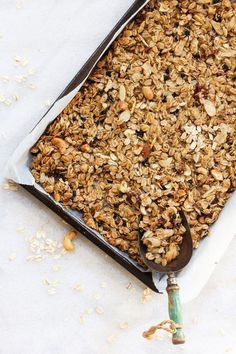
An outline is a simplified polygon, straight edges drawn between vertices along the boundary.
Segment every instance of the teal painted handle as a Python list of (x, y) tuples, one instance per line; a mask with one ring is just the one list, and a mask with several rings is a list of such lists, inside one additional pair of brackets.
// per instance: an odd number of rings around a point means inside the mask
[[(180, 302), (179, 293), (179, 287), (176, 283), (174, 277), (170, 276), (168, 279), (168, 285), (166, 289), (168, 294), (169, 318), (173, 321), (178, 325), (182, 326), (183, 321), (182, 320), (181, 306)], [(185, 343), (185, 337), (182, 328), (177, 328), (175, 333), (172, 336), (172, 343), (175, 344), (181, 344)]]

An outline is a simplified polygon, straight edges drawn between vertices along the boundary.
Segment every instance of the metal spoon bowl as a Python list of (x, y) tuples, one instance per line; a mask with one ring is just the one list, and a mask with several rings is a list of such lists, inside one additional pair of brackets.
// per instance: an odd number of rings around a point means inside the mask
[(143, 244), (141, 235), (139, 235), (139, 247), (140, 253), (144, 262), (151, 271), (155, 271), (161, 273), (166, 273), (168, 277), (167, 280), (167, 288), (169, 308), (169, 315), (170, 319), (176, 323), (177, 327), (176, 331), (172, 337), (172, 344), (181, 344), (185, 342), (185, 339), (182, 327), (182, 321), (181, 306), (179, 296), (179, 287), (177, 284), (174, 272), (180, 271), (182, 269), (187, 265), (190, 260), (192, 256), (193, 247), (191, 234), (189, 225), (187, 221), (186, 216), (181, 208), (179, 211), (185, 231), (182, 242), (180, 246), (180, 251), (178, 256), (172, 261), (165, 266), (163, 266), (147, 259), (146, 257), (147, 247)]
[(165, 266), (158, 264), (153, 261), (149, 260), (146, 258), (147, 248), (144, 244), (141, 239), (141, 235), (139, 235), (139, 250), (144, 262), (150, 270), (159, 272), (160, 273), (164, 273), (175, 272), (179, 271), (185, 267), (188, 263), (190, 260), (192, 256), (193, 247), (191, 234), (189, 225), (187, 221), (186, 217), (182, 209), (179, 212), (179, 213), (181, 217), (183, 226), (184, 226), (186, 231), (184, 233), (182, 242), (180, 246), (180, 251), (178, 256), (172, 261)]

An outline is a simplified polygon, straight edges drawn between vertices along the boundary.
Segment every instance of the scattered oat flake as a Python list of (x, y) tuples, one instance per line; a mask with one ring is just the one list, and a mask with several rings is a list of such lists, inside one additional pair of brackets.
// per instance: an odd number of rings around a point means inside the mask
[(84, 325), (85, 321), (84, 315), (80, 315), (79, 320), (82, 325), (83, 323)]
[(93, 296), (95, 300), (97, 300), (101, 299), (101, 294), (97, 293), (95, 293), (94, 296)]
[(13, 93), (12, 98), (14, 101), (18, 101), (20, 97), (20, 96), (16, 94), (14, 94)]
[(14, 261), (16, 258), (16, 253), (12, 253), (8, 258), (10, 261)]
[(27, 258), (27, 260), (31, 261), (35, 261), (39, 262), (51, 256), (54, 257), (54, 256), (60, 254), (61, 256), (61, 251), (63, 246), (61, 243), (56, 240), (46, 237), (45, 232), (42, 230), (38, 230), (35, 235), (25, 239), (28, 244), (28, 246), (30, 254)]
[(19, 187), (17, 183), (12, 180), (9, 180), (4, 184), (3, 189), (13, 191), (18, 191)]
[(28, 60), (24, 58), (17, 55), (14, 57), (15, 65), (24, 66), (28, 65)]
[(89, 308), (86, 312), (88, 314), (92, 314), (94, 312), (93, 308)]
[(0, 80), (4, 83), (9, 83), (10, 79), (8, 75), (2, 75), (0, 78)]
[(59, 282), (55, 280), (56, 281), (50, 281), (47, 279), (43, 279), (42, 284), (45, 286), (49, 287), (48, 290), (49, 293), (55, 293), (56, 291), (57, 285), (58, 287)]
[(50, 285), (50, 281), (49, 283), (48, 279), (43, 279), (42, 283), (44, 283), (42, 284), (46, 286)]
[(111, 335), (107, 337), (107, 342), (112, 344), (113, 343), (114, 343), (117, 338), (116, 335)]
[(73, 288), (74, 290), (79, 292), (83, 291), (84, 288), (83, 285), (79, 284), (76, 284)]
[(52, 267), (52, 269), (54, 272), (58, 272), (61, 268), (60, 265), (56, 264), (55, 263)]
[(143, 294), (141, 300), (140, 299), (141, 304), (143, 304), (150, 300), (152, 296), (151, 291), (149, 288), (145, 288), (143, 292)]
[(126, 289), (131, 289), (133, 286), (131, 282), (128, 282), (126, 285)]
[(17, 228), (17, 231), (19, 232), (23, 232), (27, 229), (25, 227), (21, 226)]
[(120, 328), (123, 329), (128, 329), (129, 325), (127, 321), (123, 321), (125, 322), (121, 322), (119, 325)]
[(95, 308), (96, 313), (99, 314), (103, 314), (104, 312), (103, 308), (99, 306)]
[(12, 103), (12, 101), (8, 98), (4, 100), (4, 104), (7, 106), (10, 106)]
[(0, 102), (3, 103), (4, 103), (4, 102), (6, 98), (4, 94), (0, 94)]
[(36, 85), (32, 83), (29, 83), (28, 82), (27, 87), (33, 90), (37, 88), (37, 86)]
[(27, 81), (27, 76), (25, 75), (17, 75), (15, 76), (15, 80), (17, 83), (21, 83)]

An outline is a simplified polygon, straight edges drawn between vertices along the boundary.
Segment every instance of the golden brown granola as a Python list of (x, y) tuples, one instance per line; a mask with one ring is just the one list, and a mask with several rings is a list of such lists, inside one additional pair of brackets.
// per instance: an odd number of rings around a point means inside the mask
[(236, 187), (236, 139), (235, 135), (236, 121), (236, 72), (236, 10), (229, 0), (207, 0), (185, 1), (166, 0), (150, 2), (133, 21), (129, 23), (104, 57), (100, 60), (92, 74), (73, 100), (47, 129), (31, 151), (33, 155), (31, 169), (36, 181), (63, 206), (81, 211), (87, 225), (99, 231), (109, 243), (128, 253), (140, 262), (137, 241), (139, 231), (143, 232), (143, 241), (149, 247), (147, 257), (164, 265), (177, 256), (184, 230), (178, 213), (180, 205), (185, 212), (191, 228), (194, 247), (198, 247), (200, 240), (208, 234), (210, 225), (216, 220), (227, 199)]

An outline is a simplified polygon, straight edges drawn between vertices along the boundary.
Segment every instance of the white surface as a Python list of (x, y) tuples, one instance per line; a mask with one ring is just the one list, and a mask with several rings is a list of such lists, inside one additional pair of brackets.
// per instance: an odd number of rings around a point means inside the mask
[[(192, 260), (189, 264), (178, 276), (178, 282), (185, 290), (181, 297), (183, 303), (188, 302), (196, 298), (209, 279), (216, 264), (221, 258), (236, 233), (236, 220), (235, 216), (236, 210), (236, 192), (226, 204), (219, 218), (210, 231), (211, 237), (207, 237), (202, 241), (203, 245), (200, 252), (194, 252)], [(29, 169), (30, 148), (33, 146), (45, 130), (49, 123), (53, 121), (67, 105), (79, 90), (83, 83), (82, 81), (75, 89), (52, 105), (44, 117), (30, 133), (22, 141), (13, 154), (8, 162), (6, 172), (6, 176), (18, 183), (28, 185), (34, 185), (35, 181)], [(166, 285), (166, 277), (160, 278), (159, 274), (153, 272), (153, 279), (156, 286), (161, 292), (165, 291)], [(89, 26), (86, 36), (92, 40), (95, 46), (99, 44), (94, 36), (95, 28)], [(110, 13), (108, 13), (104, 22), (107, 26), (103, 30), (104, 36), (109, 31)], [(123, 24), (115, 34), (111, 41), (112, 42), (122, 30), (126, 26)], [(89, 57), (90, 49), (85, 46), (83, 50)], [(78, 25), (82, 30), (86, 24), (81, 21)], [(222, 239), (222, 233), (227, 227), (227, 233)], [(96, 8), (92, 8), (90, 12), (95, 13)], [(105, 48), (99, 57), (107, 50)], [(41, 187), (36, 185), (41, 190), (46, 194)], [(75, 217), (75, 212), (70, 215)], [(121, 255), (124, 252), (118, 251)], [(192, 279), (196, 280), (191, 284)], [(111, 43), (107, 43), (107, 48)], [(93, 68), (89, 69), (91, 73)], [(198, 276), (200, 271), (201, 277)]]
[[(151, 325), (167, 318), (166, 297), (154, 294), (151, 300), (145, 304), (139, 304), (144, 287), (127, 272), (81, 236), (76, 243), (76, 252), (56, 261), (51, 258), (41, 263), (28, 263), (25, 258), (29, 255), (24, 238), (34, 235), (41, 227), (49, 237), (60, 241), (68, 228), (54, 214), (24, 191), (13, 192), (0, 189), (1, 212), (0, 283), (0, 354), (96, 354), (119, 354), (128, 353), (145, 354), (157, 352), (178, 353), (236, 353), (236, 340), (233, 336), (236, 318), (235, 309), (236, 278), (233, 269), (235, 269), (235, 239), (225, 256), (216, 267), (214, 274), (198, 298), (184, 306), (185, 330), (188, 341), (184, 346), (172, 347), (168, 337), (162, 333), (164, 340), (149, 342), (141, 337), (141, 333)], [(96, 41), (100, 42), (106, 30), (103, 18), (105, 14), (109, 14), (111, 28), (131, 1), (123, 0), (58, 1), (46, 0), (40, 2), (40, 7), (34, 2), (25, 1), (22, 8), (16, 9), (17, 2), (0, 0), (1, 11), (0, 16), (0, 76), (9, 75), (10, 83), (0, 83), (0, 94), (12, 95), (16, 93), (21, 97), (9, 107), (0, 102), (0, 166), (1, 172), (17, 145), (46, 111), (45, 100), (54, 101), (77, 71), (81, 64), (85, 59), (83, 47), (93, 51), (94, 36), (89, 35), (88, 27), (79, 32), (77, 24), (84, 20), (90, 27), (96, 26)], [(44, 278), (60, 281), (55, 295), (48, 295), (46, 287), (41, 283)], [(100, 315), (93, 313), (86, 316), (84, 325), (79, 322), (80, 315), (85, 311), (102, 305), (105, 314)], [(25, 83), (16, 83), (13, 78), (17, 75), (28, 75), (28, 69), (36, 69), (35, 75), (30, 76)], [(14, 66), (14, 55), (24, 57), (30, 61), (27, 66)], [(79, 282), (85, 287), (82, 292), (77, 293), (71, 288)], [(130, 329), (119, 329), (119, 322), (128, 321)], [(58, 272), (52, 272), (52, 264), (59, 264), (62, 269)], [(97, 7), (92, 18), (87, 16), (92, 6)], [(136, 291), (126, 290), (126, 284), (130, 281)], [(27, 81), (36, 84), (35, 90), (27, 88)], [(116, 337), (113, 343), (108, 343), (106, 338), (112, 335)], [(16, 253), (16, 260), (10, 262), (8, 258), (12, 253)], [(26, 228), (22, 234), (16, 231), (21, 225)], [(108, 282), (106, 289), (99, 286), (102, 281)], [(93, 297), (97, 293), (102, 297), (97, 300)]]

